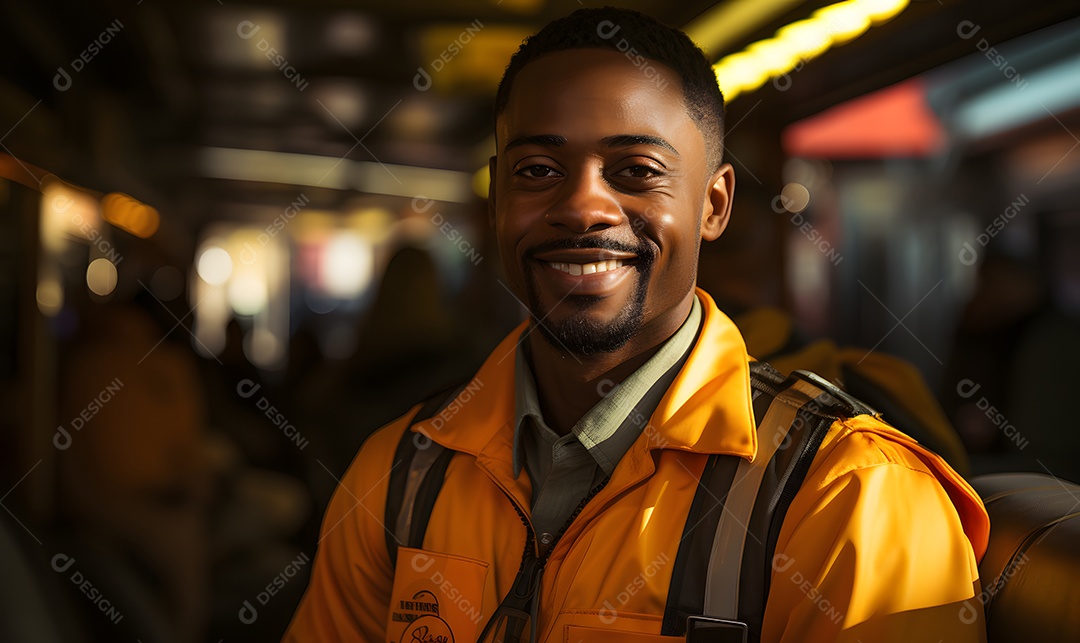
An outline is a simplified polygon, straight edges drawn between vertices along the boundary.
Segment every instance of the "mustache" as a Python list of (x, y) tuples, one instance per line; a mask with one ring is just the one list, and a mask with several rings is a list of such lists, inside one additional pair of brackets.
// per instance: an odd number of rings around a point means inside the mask
[(576, 236), (548, 241), (529, 248), (524, 254), (526, 259), (531, 259), (537, 254), (552, 251), (574, 249), (594, 249), (625, 253), (637, 254), (639, 262), (646, 263), (653, 261), (657, 251), (654, 245), (642, 239), (638, 239), (636, 244), (631, 244), (624, 241), (600, 236)]

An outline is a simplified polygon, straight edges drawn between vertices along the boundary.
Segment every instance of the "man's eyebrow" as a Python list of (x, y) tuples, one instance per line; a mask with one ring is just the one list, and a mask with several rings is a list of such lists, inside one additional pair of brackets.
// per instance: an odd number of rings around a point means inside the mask
[(531, 136), (525, 136), (514, 139), (508, 142), (503, 151), (507, 151), (515, 147), (526, 145), (535, 145), (547, 147), (559, 147), (565, 144), (567, 139), (565, 137), (556, 135), (535, 135)]
[(628, 134), (624, 135), (617, 135), (606, 137), (600, 141), (611, 148), (626, 147), (636, 145), (649, 145), (662, 148), (675, 154), (679, 155), (678, 151), (669, 143), (662, 138), (656, 136), (639, 134)]

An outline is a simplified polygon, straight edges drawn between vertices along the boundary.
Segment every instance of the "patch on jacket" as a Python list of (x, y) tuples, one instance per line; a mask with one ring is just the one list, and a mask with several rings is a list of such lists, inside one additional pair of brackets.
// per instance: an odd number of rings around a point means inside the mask
[(488, 572), (488, 563), (479, 560), (410, 548), (402, 547), (398, 552), (386, 639), (391, 643), (450, 643), (476, 640), (481, 622), (483, 594)]

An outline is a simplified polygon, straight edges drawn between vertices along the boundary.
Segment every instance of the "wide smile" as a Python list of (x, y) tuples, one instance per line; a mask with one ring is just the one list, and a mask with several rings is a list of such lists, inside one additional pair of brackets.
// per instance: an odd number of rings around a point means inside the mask
[(555, 269), (573, 276), (587, 275), (617, 270), (627, 264), (624, 260), (614, 259), (589, 263), (548, 262), (549, 266)]
[(550, 292), (560, 298), (571, 295), (607, 297), (616, 294), (623, 286), (625, 281), (635, 274), (636, 255), (593, 249), (576, 249), (540, 254), (535, 257), (539, 265), (538, 276)]

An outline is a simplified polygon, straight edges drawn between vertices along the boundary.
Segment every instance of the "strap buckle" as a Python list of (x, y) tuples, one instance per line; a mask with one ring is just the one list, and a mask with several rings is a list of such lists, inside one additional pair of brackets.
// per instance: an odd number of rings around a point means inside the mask
[(686, 643), (747, 643), (748, 633), (748, 625), (742, 622), (705, 616), (691, 616), (687, 618)]

